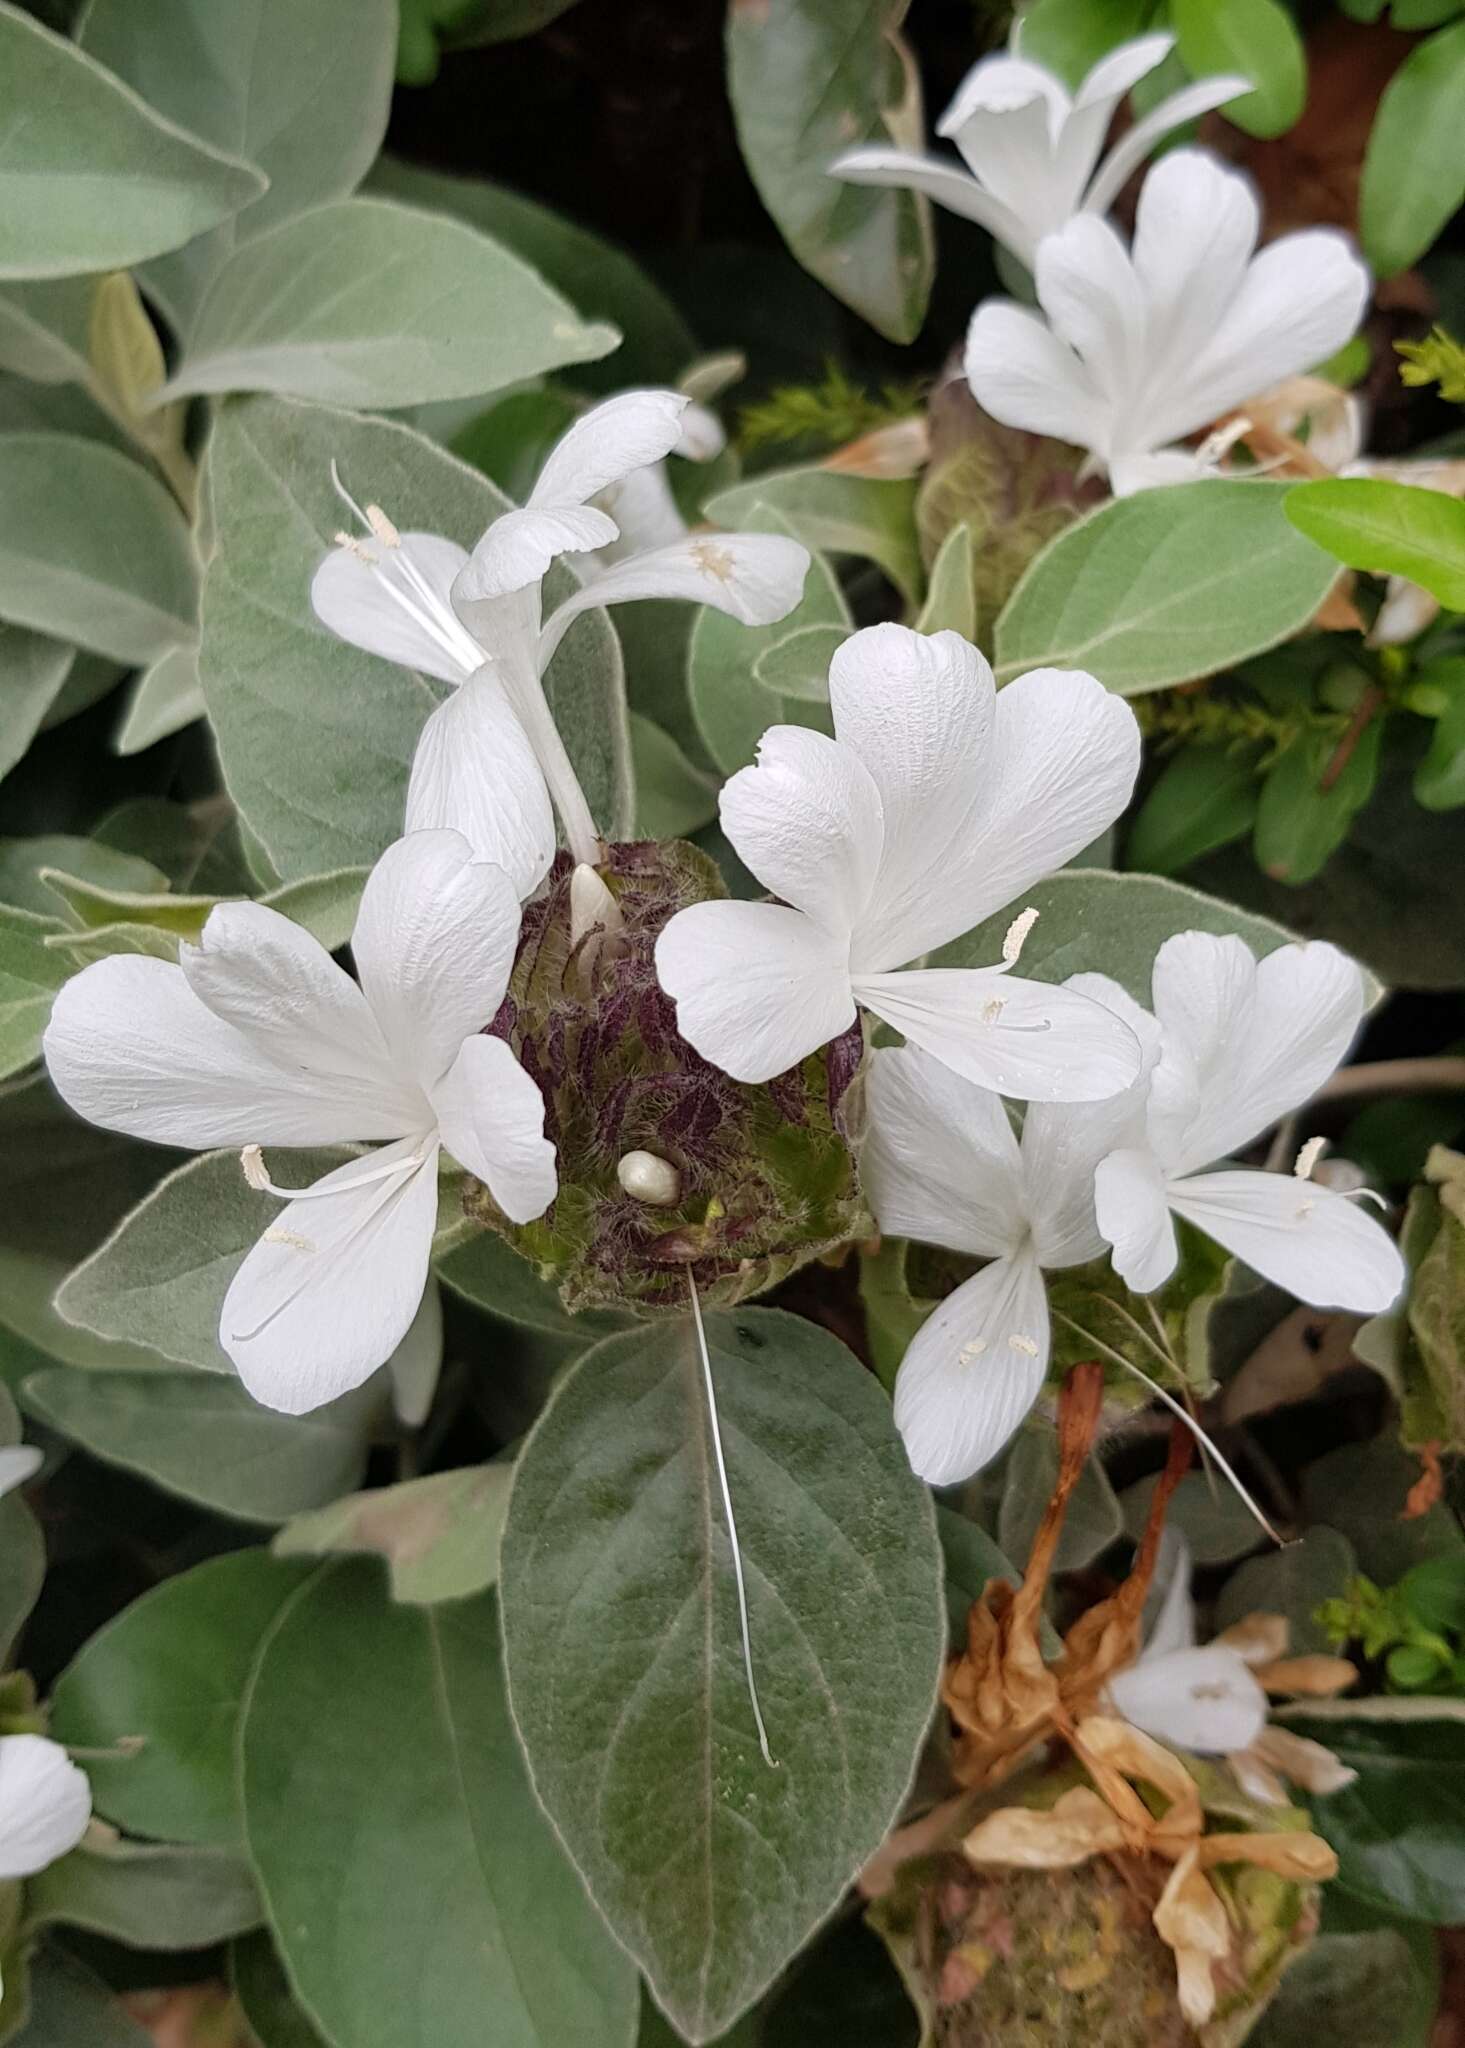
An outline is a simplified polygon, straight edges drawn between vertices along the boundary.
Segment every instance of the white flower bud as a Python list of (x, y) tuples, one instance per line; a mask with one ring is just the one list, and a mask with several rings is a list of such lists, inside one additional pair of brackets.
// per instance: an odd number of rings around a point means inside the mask
[(617, 1165), (617, 1178), (622, 1189), (635, 1200), (652, 1207), (673, 1207), (679, 1202), (681, 1195), (681, 1174), (671, 1162), (645, 1150), (633, 1150), (622, 1156)]

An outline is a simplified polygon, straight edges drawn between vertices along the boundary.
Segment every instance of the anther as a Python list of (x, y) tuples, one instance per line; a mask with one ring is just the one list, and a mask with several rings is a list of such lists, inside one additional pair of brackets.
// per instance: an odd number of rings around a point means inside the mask
[(1011, 923), (1004, 937), (1001, 950), (1003, 962), (1009, 966), (1016, 964), (1026, 941), (1041, 912), (1036, 907), (1028, 906)]
[(380, 506), (369, 502), (365, 509), (367, 521), (374, 536), (386, 546), (390, 548), (398, 548), (401, 544), (400, 534), (398, 530)]
[(1302, 1181), (1310, 1180), (1327, 1144), (1327, 1139), (1322, 1136), (1313, 1136), (1306, 1141), (1298, 1153), (1293, 1170), (1295, 1177)]

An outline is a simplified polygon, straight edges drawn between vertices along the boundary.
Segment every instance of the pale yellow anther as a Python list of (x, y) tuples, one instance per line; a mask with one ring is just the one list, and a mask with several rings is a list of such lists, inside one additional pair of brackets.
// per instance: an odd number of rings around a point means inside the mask
[(981, 1008), (980, 1019), (983, 1024), (991, 1025), (996, 1023), (999, 1019), (1005, 1006), (1005, 998), (992, 998)]
[(269, 1190), (271, 1183), (264, 1163), (262, 1147), (256, 1143), (242, 1147), (240, 1158), (242, 1171), (248, 1185), (256, 1191), (264, 1192)]
[(1307, 1140), (1298, 1153), (1293, 1170), (1296, 1178), (1303, 1181), (1310, 1180), (1328, 1142), (1325, 1137), (1316, 1135)]
[(1008, 1336), (1008, 1345), (1011, 1350), (1030, 1357), (1036, 1357), (1039, 1353), (1039, 1346), (1034, 1340), (1023, 1334), (1013, 1333)]
[(1027, 939), (1040, 914), (1036, 907), (1028, 906), (1013, 921), (1005, 934), (1001, 950), (1004, 963), (1009, 966), (1016, 964)]
[(987, 1349), (987, 1340), (981, 1336), (967, 1340), (960, 1348), (957, 1357), (958, 1364), (971, 1364)]
[(390, 548), (400, 547), (401, 541), (399, 532), (380, 506), (370, 502), (365, 509), (367, 522), (374, 536), (384, 545)]

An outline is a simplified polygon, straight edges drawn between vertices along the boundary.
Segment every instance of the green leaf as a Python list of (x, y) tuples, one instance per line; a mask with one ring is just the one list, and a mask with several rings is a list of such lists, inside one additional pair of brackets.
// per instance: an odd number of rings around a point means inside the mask
[(70, 436), (38, 433), (6, 435), (0, 473), (0, 611), (10, 620), (133, 664), (145, 664), (196, 635), (199, 571), (191, 537), (174, 500), (146, 470), (106, 446)]
[(613, 1311), (595, 1310), (572, 1315), (564, 1309), (556, 1288), (540, 1278), (534, 1266), (496, 1233), (476, 1229), (473, 1235), (438, 1261), (436, 1270), (441, 1281), (464, 1300), (506, 1322), (543, 1335), (588, 1343), (636, 1319)]
[(1178, 39), (1179, 55), (1194, 78), (1233, 72), (1252, 79), (1256, 90), (1228, 103), (1225, 110), (1226, 119), (1255, 137), (1279, 136), (1300, 118), (1307, 96), (1307, 58), (1292, 14), (1277, 0), (1227, 0), (1219, 7), (1214, 0), (1171, 0), (1170, 18)]
[[(40, 1596), (46, 1568), (46, 1549), (40, 1526), (19, 1488), (0, 1498), (0, 1661), (8, 1660), (20, 1631)], [(21, 1441), (20, 1419), (9, 1389), (0, 1384), (0, 1445), (13, 1446)]]
[[(421, 725), (439, 698), (412, 673), (340, 643), (316, 620), (309, 603), (310, 579), (340, 526), (341, 508), (330, 481), (332, 459), (355, 494), (381, 502), (400, 526), (444, 533), (470, 548), (508, 503), (484, 477), (398, 423), (265, 398), (227, 407), (214, 432), (209, 466), (219, 539), (207, 573), (207, 614), (199, 668), (229, 790), (276, 870), (288, 879), (371, 862), (400, 834), (409, 763)], [(590, 613), (574, 623), (548, 673), (547, 694), (595, 818), (608, 837), (624, 837), (629, 824), (630, 772), (619, 649), (605, 613)]]
[(1142, 34), (1150, 14), (1145, 0), (1037, 0), (1021, 17), (1020, 45), (1023, 56), (1056, 73), (1071, 90), (1075, 89), (1098, 60), (1120, 44)]
[(28, 1066), (39, 1054), (41, 1038), (56, 994), (73, 969), (63, 952), (47, 948), (46, 940), (64, 931), (61, 921), (0, 905), (0, 1078), (7, 1077)]
[(74, 664), (75, 649), (65, 643), (0, 621), (0, 776), (7, 774), (22, 759), (56, 701)]
[(152, 2037), (129, 2018), (111, 1988), (63, 1949), (43, 1946), (29, 1964), (30, 2011), (25, 2027), (15, 2039), (15, 2048), (100, 2048), (152, 2048)]
[(996, 669), (999, 680), (1046, 665), (1085, 668), (1123, 696), (1209, 675), (1290, 636), (1310, 620), (1337, 574), (1328, 557), (1291, 528), (1284, 513), (1288, 487), (1261, 481), (1212, 479), (1113, 500), (1058, 535), (1029, 565), (996, 623)]
[(1409, 267), (1424, 254), (1465, 199), (1465, 140), (1457, 114), (1465, 87), (1465, 22), (1458, 22), (1413, 47), (1384, 89), (1365, 155), (1360, 196), (1360, 226), (1364, 251), (1375, 272), (1386, 277)]
[(252, 1875), (241, 1858), (222, 1850), (91, 1839), (28, 1882), (25, 1897), (26, 1922), (32, 1928), (60, 1922), (138, 1949), (189, 1950), (209, 1947), (260, 1924), (261, 1908)]
[(266, 182), (253, 166), (208, 147), (150, 109), (138, 96), (68, 41), (8, 4), (0, 6), (0, 70), (12, 116), (0, 140), (0, 278), (55, 277), (122, 267), (182, 244), (259, 196)]
[[(1253, 1551), (1265, 1538), (1255, 1518), (1226, 1479), (1211, 1473), (1190, 1472), (1181, 1480), (1167, 1511), (1166, 1526), (1175, 1528), (1185, 1539), (1194, 1563), (1203, 1566), (1231, 1563)], [(1125, 1531), (1136, 1544), (1142, 1538), (1157, 1482), (1152, 1477), (1126, 1488), (1120, 1496)]]
[(752, 1648), (777, 1769), (761, 1758), (743, 1672), (730, 1554), (708, 1451), (697, 1352), (690, 1322), (650, 1325), (597, 1345), (567, 1376), (521, 1454), (504, 1536), (501, 1581), (510, 1694), (537, 1791), (604, 1915), (649, 1976), (658, 2000), (684, 2036), (706, 2042), (732, 2023), (827, 1915), (899, 1812), (926, 1729), (945, 1641), (940, 1559), (928, 1497), (909, 1470), (881, 1388), (828, 1332), (777, 1311), (754, 1309), (705, 1319), (748, 1589)]
[(1125, 844), (1125, 862), (1129, 869), (1164, 875), (1175, 874), (1196, 859), (1247, 834), (1255, 820), (1260, 787), (1252, 751), (1237, 753), (1191, 742), (1171, 756), (1145, 798), (1130, 827)]
[(164, 1581), (125, 1608), (88, 1640), (54, 1685), (50, 1733), (67, 1746), (93, 1751), (86, 1764), (97, 1812), (133, 1834), (225, 1850), (242, 1846), (233, 1752), (241, 1702), (260, 1641), (284, 1604), (309, 1575), (308, 1567), (276, 1561), (262, 1549), (246, 1549), (215, 1558)]
[(234, 1993), (257, 2048), (328, 2048), (294, 1997), (272, 1939), (262, 1929), (235, 1941), (230, 1951), (230, 1979)]
[(395, 9), (389, 0), (234, 0), (223, 8), (202, 0), (153, 0), (142, 9), (126, 0), (90, 0), (79, 32), (83, 48), (137, 90), (154, 109), (204, 141), (248, 159), (269, 178), (268, 190), (217, 230), (150, 268), (146, 283), (184, 330), (208, 281), (238, 240), (251, 237), (307, 208), (348, 195), (373, 161), (385, 132), (395, 50)]
[(828, 675), (832, 656), (849, 636), (848, 628), (837, 624), (816, 624), (797, 627), (763, 649), (755, 660), (751, 674), (761, 687), (777, 697), (828, 705), (829, 701)]
[[(754, 670), (765, 651), (807, 627), (851, 629), (852, 619), (838, 582), (825, 557), (814, 550), (802, 597), (795, 611), (771, 626), (750, 628), (706, 607), (698, 612), (688, 649), (688, 689), (693, 717), (712, 760), (728, 776), (752, 761), (759, 740), (770, 725), (781, 722), (803, 724), (825, 732), (831, 730), (828, 708), (793, 697), (778, 698), (754, 679)], [(784, 515), (760, 503), (744, 516), (744, 530), (787, 534), (792, 530)]]
[(42, 384), (88, 383), (91, 377), (90, 330), (93, 301), (100, 280), (93, 275), (10, 283), (0, 293), (0, 367)]
[(1420, 1476), (1420, 1464), (1394, 1440), (1382, 1437), (1370, 1442), (1344, 1444), (1304, 1468), (1301, 1496), (1307, 1522), (1325, 1523), (1350, 1541), (1360, 1570), (1381, 1586), (1393, 1585), (1415, 1563), (1465, 1551), (1465, 1536), (1453, 1511), (1441, 1502), (1420, 1515), (1406, 1517), (1403, 1512), (1410, 1490)]
[(23, 1386), (25, 1408), (97, 1457), (144, 1476), (171, 1493), (245, 1522), (276, 1523), (358, 1486), (365, 1470), (369, 1415), (376, 1391), (362, 1390), (302, 1416), (287, 1416), (259, 1406), (236, 1380), (212, 1373), (100, 1373), (61, 1368), (33, 1374)]
[[(1337, 1716), (1287, 1715), (1287, 1728), (1320, 1741), (1359, 1775), (1354, 1783), (1331, 1795), (1309, 1799), (1315, 1825), (1339, 1855), (1338, 1887), (1388, 1913), (1438, 1926), (1455, 1924), (1465, 1917), (1465, 1724), (1442, 1719), (1378, 1720), (1345, 1718), (1349, 1702), (1337, 1702)], [(1430, 1702), (1397, 1702), (1429, 1711)]]
[(113, 742), (117, 752), (125, 756), (140, 752), (204, 716), (206, 709), (198, 671), (198, 648), (191, 644), (170, 649), (139, 676), (129, 698), (126, 714)]
[(1401, 575), (1421, 585), (1450, 609), (1465, 609), (1465, 503), (1443, 492), (1371, 478), (1331, 478), (1294, 486), (1286, 494), (1286, 513), (1294, 526), (1345, 565), (1381, 575)]
[(635, 2034), (636, 1975), (597, 1917), (532, 1796), (504, 1694), (495, 1596), (488, 1594), (442, 1607), (409, 1607), (387, 1600), (379, 1566), (362, 1561), (326, 1567), (294, 1597), (263, 1646), (246, 1703), (241, 1749), (245, 1828), (275, 1935), (300, 2001), (329, 2038), (360, 2048), (402, 2048), (492, 2039), (495, 2048), (625, 2048)]
[[(58, 1289), (55, 1308), (66, 1321), (105, 1339), (145, 1346), (170, 1362), (232, 1376), (234, 1370), (217, 1337), (222, 1299), (243, 1258), (280, 1213), (278, 1199), (249, 1187), (234, 1150), (195, 1157), (168, 1174)], [(271, 1162), (289, 1187), (304, 1187), (343, 1162), (348, 1155), (341, 1147), (285, 1152)]]
[(575, 367), (574, 383), (592, 391), (621, 389), (635, 383), (673, 385), (697, 352), (697, 340), (675, 305), (624, 251), (533, 200), (484, 180), (453, 177), (385, 157), (372, 168), (367, 190), (424, 209), (445, 213), (468, 223), (514, 253), (575, 306), (582, 318), (610, 324), (622, 332), (623, 342), (612, 358)]
[(1376, 716), (1363, 730), (1339, 773), (1333, 773), (1340, 742), (1336, 733), (1306, 730), (1286, 746), (1265, 776), (1256, 812), (1253, 849), (1258, 866), (1275, 879), (1299, 885), (1314, 879), (1347, 836), (1352, 820), (1370, 799), (1378, 772), (1384, 721)]
[(608, 353), (620, 338), (610, 326), (581, 324), (572, 307), (512, 253), (455, 220), (386, 201), (348, 198), (315, 209), (239, 246), (215, 277), (202, 302), (182, 362), (162, 394), (167, 399), (204, 392), (255, 391), (299, 396), (322, 403), (360, 407), (393, 407), (491, 392), (525, 378)]
[(959, 1648), (965, 1643), (967, 1613), (993, 1579), (1004, 1579), (1016, 1587), (1023, 1577), (994, 1538), (975, 1522), (939, 1503), (936, 1508), (938, 1533), (944, 1559), (944, 1586), (951, 1647)]
[(1415, 771), (1413, 793), (1418, 803), (1429, 810), (1449, 810), (1465, 805), (1465, 675), (1435, 724), (1428, 753)]
[(705, 518), (731, 530), (757, 530), (754, 515), (763, 506), (778, 514), (791, 533), (811, 549), (835, 555), (850, 555), (877, 563), (910, 606), (919, 606), (926, 586), (915, 527), (916, 484), (911, 480), (873, 479), (813, 466), (764, 473), (715, 494), (704, 507)]
[[(1026, 1560), (1055, 1486), (1058, 1470), (1057, 1442), (1051, 1426), (1022, 1430), (1007, 1459), (998, 1524), (998, 1543), (1003, 1554)], [(1088, 1459), (1072, 1496), (1059, 1543), (1056, 1568), (1064, 1571), (1085, 1569), (1125, 1532), (1125, 1517), (1113, 1488), (1097, 1458)]]
[(472, 1596), (495, 1584), (498, 1576), (500, 1542), (512, 1477), (510, 1464), (489, 1464), (452, 1470), (357, 1494), (292, 1520), (273, 1541), (276, 1557), (324, 1556), (367, 1552), (382, 1555), (388, 1563), (392, 1599), (424, 1607)]
[[(1065, 869), (1028, 891), (1023, 901), (1039, 909), (1039, 917), (1023, 947), (1020, 969), (1026, 978), (1059, 983), (1076, 972), (1101, 970), (1116, 980), (1138, 1001), (1149, 1007), (1153, 960), (1163, 941), (1180, 932), (1192, 930), (1240, 936), (1260, 958), (1296, 937), (1284, 927), (1168, 879), (1093, 869)], [(932, 966), (976, 966), (1000, 960), (1002, 940), (1012, 912), (1006, 910), (930, 956)]]
[(674, 738), (651, 719), (633, 710), (629, 716), (637, 807), (635, 832), (639, 836), (658, 839), (685, 838), (716, 816), (718, 781), (688, 760)]
[(1350, 2048), (1429, 2048), (1436, 2010), (1438, 1986), (1403, 1932), (1391, 1927), (1375, 1927), (1354, 1932), (1322, 1934), (1285, 1967), (1279, 1988), (1255, 2031), (1247, 2036), (1249, 2048), (1304, 2048), (1328, 2038), (1346, 2040)]
[(932, 565), (925, 602), (916, 621), (916, 630), (928, 634), (951, 629), (974, 641), (978, 631), (978, 612), (974, 585), (972, 528), (964, 521), (952, 527), (945, 536)]
[(1337, 1530), (1318, 1524), (1281, 1550), (1269, 1550), (1244, 1562), (1227, 1580), (1218, 1596), (1215, 1617), (1218, 1632), (1257, 1611), (1284, 1615), (1289, 1624), (1289, 1655), (1308, 1655), (1334, 1651), (1334, 1644), (1315, 1618), (1317, 1607), (1325, 1600), (1341, 1596), (1357, 1569), (1357, 1560), (1350, 1540)]
[(853, 11), (840, 0), (741, 0), (729, 10), (726, 32), (728, 87), (744, 159), (759, 193), (795, 256), (819, 281), (891, 340), (911, 342), (924, 322), (935, 262), (929, 208), (924, 198), (908, 190), (862, 187), (831, 177), (827, 166), (855, 145), (916, 144), (923, 126), (918, 75), (899, 31), (909, 0), (873, 0)]

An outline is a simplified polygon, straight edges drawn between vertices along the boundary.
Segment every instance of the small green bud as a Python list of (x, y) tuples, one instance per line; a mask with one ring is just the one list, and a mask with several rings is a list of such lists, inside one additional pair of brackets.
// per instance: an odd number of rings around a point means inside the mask
[(1335, 712), (1349, 712), (1355, 709), (1364, 695), (1372, 686), (1370, 676), (1354, 662), (1341, 661), (1332, 663), (1321, 673), (1317, 685), (1318, 698), (1323, 706)]
[(727, 893), (714, 863), (691, 845), (676, 841), (612, 846), (596, 877), (560, 857), (543, 895), (525, 910), (518, 958), (503, 1009), (491, 1028), (506, 1038), (545, 1096), (546, 1134), (557, 1146), (558, 1195), (546, 1216), (524, 1227), (508, 1223), (479, 1182), (468, 1183), (467, 1212), (500, 1233), (557, 1285), (568, 1310), (610, 1306), (683, 1312), (690, 1272), (705, 1304), (728, 1306), (766, 1289), (809, 1261), (870, 1232), (846, 1130), (863, 1043), (858, 1028), (762, 1087), (737, 1083), (697, 1055), (677, 1032), (675, 1007), (657, 983), (655, 940), (676, 910)]

